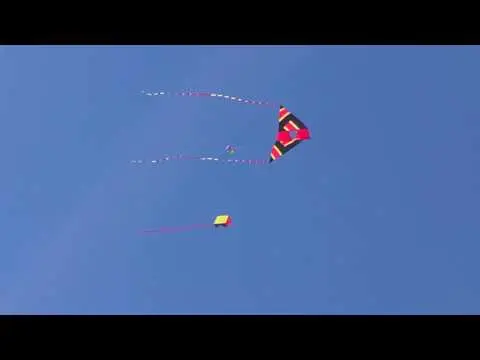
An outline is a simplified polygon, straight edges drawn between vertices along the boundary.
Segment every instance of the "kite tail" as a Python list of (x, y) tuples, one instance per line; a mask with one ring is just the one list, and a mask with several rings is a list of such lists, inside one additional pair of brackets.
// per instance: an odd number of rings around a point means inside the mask
[(156, 229), (143, 230), (142, 232), (145, 233), (174, 233), (192, 231), (198, 229), (206, 228), (209, 227), (213, 227), (213, 225), (211, 224), (195, 224), (191, 225), (182, 226), (174, 227), (163, 227)]
[(217, 98), (221, 99), (228, 100), (234, 102), (254, 105), (261, 106), (274, 107), (278, 107), (279, 104), (268, 101), (257, 100), (247, 99), (242, 97), (234, 96), (219, 93), (196, 91), (189, 91), (177, 92), (165, 91), (151, 92), (143, 90), (142, 89), (141, 93), (147, 96), (174, 96), (205, 97)]
[(259, 165), (266, 165), (269, 163), (268, 160), (258, 159), (223, 159), (218, 157), (204, 156), (195, 156), (175, 155), (171, 156), (169, 155), (162, 158), (148, 161), (140, 160), (132, 160), (131, 163), (134, 164), (143, 164), (148, 162), (153, 165), (157, 165), (169, 161), (184, 161), (188, 160), (203, 161), (212, 161), (220, 163), (231, 164), (236, 164)]

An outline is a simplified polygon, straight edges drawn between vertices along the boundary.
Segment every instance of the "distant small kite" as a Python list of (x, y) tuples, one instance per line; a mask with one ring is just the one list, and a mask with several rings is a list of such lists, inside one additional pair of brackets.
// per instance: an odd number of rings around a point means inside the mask
[(228, 227), (231, 225), (232, 221), (232, 219), (230, 215), (225, 214), (225, 215), (217, 215), (214, 221), (214, 226), (217, 227), (221, 226), (224, 227)]
[(235, 147), (231, 145), (227, 145), (225, 148), (225, 152), (230, 155), (234, 155), (236, 153), (236, 149)]

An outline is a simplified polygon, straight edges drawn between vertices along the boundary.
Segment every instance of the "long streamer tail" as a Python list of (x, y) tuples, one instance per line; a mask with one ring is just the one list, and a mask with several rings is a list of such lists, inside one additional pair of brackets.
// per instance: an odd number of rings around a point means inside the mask
[(266, 165), (269, 163), (268, 160), (256, 159), (223, 159), (218, 157), (206, 156), (200, 156), (178, 155), (166, 155), (159, 159), (154, 159), (149, 161), (139, 160), (131, 160), (131, 164), (144, 164), (149, 163), (153, 165), (158, 165), (168, 161), (211, 161), (220, 163), (231, 164), (236, 164), (259, 165)]
[(172, 227), (163, 227), (155, 229), (151, 229), (143, 230), (142, 232), (146, 234), (163, 233), (175, 233), (182, 232), (191, 231), (204, 228), (213, 228), (213, 224), (195, 224), (191, 225)]
[(150, 91), (142, 90), (141, 93), (147, 96), (172, 96), (195, 97), (207, 97), (228, 100), (234, 102), (254, 105), (261, 106), (273, 107), (277, 107), (280, 105), (273, 102), (267, 101), (247, 99), (242, 97), (237, 96), (233, 96), (220, 93), (213, 92), (197, 91), (184, 91), (180, 92), (166, 91), (158, 91), (154, 92)]

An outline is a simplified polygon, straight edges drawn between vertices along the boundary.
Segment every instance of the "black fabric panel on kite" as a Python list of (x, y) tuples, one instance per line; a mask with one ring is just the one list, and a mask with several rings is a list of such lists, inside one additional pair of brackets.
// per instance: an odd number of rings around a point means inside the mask
[(279, 126), (276, 141), (273, 146), (270, 155), (269, 163), (274, 161), (284, 155), (302, 142), (310, 139), (310, 132), (306, 125), (285, 107), (281, 104), (278, 118)]

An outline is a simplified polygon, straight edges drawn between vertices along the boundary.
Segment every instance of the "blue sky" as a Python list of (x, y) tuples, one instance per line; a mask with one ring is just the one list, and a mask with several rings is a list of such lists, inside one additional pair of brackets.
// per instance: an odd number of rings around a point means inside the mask
[[(480, 313), (479, 214), (480, 47), (389, 46), (211, 47), (84, 47), (0, 47), (0, 100), (2, 171), (0, 178), (0, 313), (202, 314), (206, 313), (385, 314)], [(189, 88), (282, 102), (311, 128), (313, 140), (294, 149), (277, 163), (262, 167), (235, 166), (200, 162), (173, 162), (157, 167), (131, 167), (130, 159), (151, 159), (166, 153), (219, 154), (227, 143), (240, 146), (236, 158), (267, 158), (275, 135), (277, 110), (209, 99), (151, 98), (140, 95), (142, 89), (182, 90)], [(234, 228), (152, 236), (140, 236), (138, 231), (146, 228), (210, 222), (216, 214), (227, 212), (233, 217)]]

